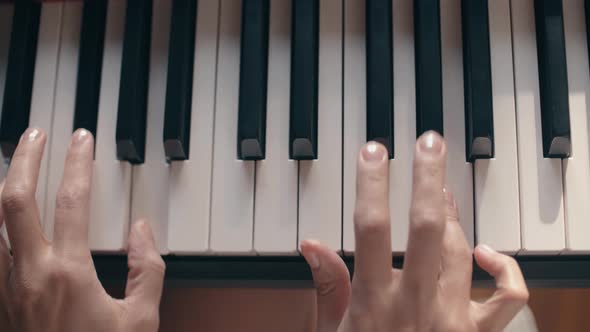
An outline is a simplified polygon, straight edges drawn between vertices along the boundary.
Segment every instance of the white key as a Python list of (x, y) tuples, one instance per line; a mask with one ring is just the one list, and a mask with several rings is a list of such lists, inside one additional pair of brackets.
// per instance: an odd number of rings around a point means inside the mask
[(188, 254), (207, 251), (209, 246), (210, 195), (211, 187), (214, 113), (215, 101), (215, 81), (217, 54), (218, 15), (219, 7), (218, 1), (200, 1), (197, 11), (194, 74), (191, 123), (189, 160), (171, 162), (170, 169), (169, 190), (170, 194), (168, 218), (169, 225), (168, 232), (168, 247), (171, 252)]
[(366, 56), (365, 41), (366, 37), (365, 20), (365, 0), (349, 0), (344, 2), (345, 7), (344, 44), (344, 104), (343, 119), (344, 123), (343, 136), (343, 193), (343, 239), (342, 250), (346, 253), (353, 253), (355, 248), (354, 227), (354, 213), (356, 194), (356, 174), (358, 153), (366, 140)]
[(521, 217), (521, 234), (522, 248), (521, 253), (556, 253), (562, 251), (565, 247), (561, 160), (555, 159), (543, 158), (537, 54), (535, 24), (533, 0), (517, 0), (511, 2), (514, 71), (516, 98), (517, 132)]
[(447, 186), (453, 193), (459, 208), (460, 222), (468, 243), (472, 248), (474, 239), (473, 232), (474, 227), (473, 218), (473, 202), (472, 165), (466, 161), (465, 144), (465, 131), (463, 83), (462, 44), (461, 23), (461, 0), (449, 0), (441, 3), (441, 47), (443, 91), (443, 113), (444, 133), (448, 148), (447, 169)]
[(489, 2), (489, 21), (492, 79), (494, 135), (495, 143), (495, 159), (479, 159), (474, 163), (475, 181), (475, 211), (477, 242), (489, 245), (496, 250), (509, 253), (514, 253), (520, 250), (520, 211), (519, 198), (516, 126), (512, 57), (512, 43), (509, 0), (497, 0)]
[(51, 134), (54, 108), (59, 53), (61, 40), (61, 32), (63, 5), (62, 3), (43, 3), (41, 11), (34, 77), (29, 120), (29, 125), (39, 127), (47, 133), (47, 139), (44, 152), (44, 156), (41, 163), (37, 188), (36, 197), (42, 224), (46, 215), (45, 213), (47, 204), (54, 204), (54, 197), (49, 196), (46, 200), (48, 177), (48, 167), (51, 157), (50, 153), (52, 138)]
[[(0, 4), (0, 109), (3, 104), (3, 97), (6, 78), (6, 73), (12, 26), (12, 20), (14, 8), (14, 5), (10, 4)], [(4, 179), (6, 168), (5, 161), (3, 156), (0, 152), (0, 179)], [(4, 236), (4, 239), (8, 239), (4, 225), (0, 226), (0, 236)]]
[(216, 99), (214, 141), (212, 199), (210, 242), (210, 248), (212, 252), (227, 253), (252, 253), (254, 186), (254, 161), (245, 161), (237, 160), (236, 146), (237, 138), (240, 50), (241, 0), (221, 0), (221, 5), (217, 73)]
[(126, 1), (109, 1), (106, 21), (105, 40), (102, 69), (99, 105), (95, 147), (95, 159), (93, 173), (91, 200), (91, 217), (89, 227), (89, 238), (90, 248), (95, 251), (120, 251), (124, 249), (127, 239), (130, 209), (131, 169), (130, 163), (118, 161), (116, 157), (116, 132), (119, 91), (126, 5)]
[(254, 250), (260, 254), (297, 254), (297, 197), (298, 165), (296, 161), (289, 159), (289, 141), (288, 137), (290, 113), (289, 103), (290, 93), (290, 62), (291, 2), (282, 0), (271, 0), (270, 6), (269, 38), (267, 108), (267, 120), (266, 159), (256, 162), (256, 189), (254, 233)]
[(394, 158), (390, 163), (390, 211), (392, 223), (392, 251), (399, 253), (406, 250), (409, 228), (409, 213), (411, 201), (413, 165), (413, 158), (416, 139), (415, 69), (414, 40), (414, 27), (412, 1), (404, 0), (393, 0), (393, 9), (394, 91)]
[(168, 251), (167, 247), (168, 187), (169, 169), (164, 152), (162, 139), (164, 122), (165, 101), (168, 57), (168, 51), (171, 10), (171, 2), (167, 0), (154, 0), (152, 16), (149, 87), (147, 107), (145, 149), (145, 159), (143, 164), (133, 166), (132, 210), (131, 217), (132, 222), (142, 219), (149, 223), (152, 229), (159, 251), (164, 254)]
[(308, 239), (317, 239), (333, 250), (341, 250), (342, 245), (341, 241), (342, 227), (341, 212), (342, 140), (342, 14), (342, 1), (336, 0), (324, 0), (320, 2), (319, 25), (319, 61), (318, 90), (318, 160), (300, 161), (299, 198), (299, 240)]
[[(55, 92), (54, 108), (52, 125), (49, 137), (51, 142), (49, 151), (50, 160), (49, 160), (46, 198), (44, 232), (50, 241), (53, 237), (55, 202), (55, 197), (60, 185), (63, 174), (65, 160), (72, 132), (75, 104), (75, 95), (77, 78), (80, 32), (83, 2), (65, 2), (63, 5), (61, 33), (61, 43), (59, 47), (59, 60), (57, 64), (57, 74)], [(47, 107), (51, 103), (42, 105)]]
[(589, 144), (590, 138), (588, 125), (590, 121), (589, 113), (590, 80), (588, 64), (588, 52), (585, 25), (584, 0), (567, 0), (563, 2), (565, 36), (568, 74), (569, 101), (572, 148), (571, 157), (563, 160), (565, 213), (565, 223), (566, 249), (571, 253), (590, 253), (590, 223), (590, 204), (587, 203), (590, 196), (590, 161)]

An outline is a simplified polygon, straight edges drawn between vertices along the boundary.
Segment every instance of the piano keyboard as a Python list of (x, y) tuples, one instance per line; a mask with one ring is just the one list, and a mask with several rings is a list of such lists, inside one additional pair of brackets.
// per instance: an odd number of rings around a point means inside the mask
[(74, 128), (85, 127), (96, 136), (96, 145), (90, 227), (90, 248), (96, 253), (119, 253), (124, 249), (130, 222), (143, 218), (151, 224), (161, 254), (199, 256), (298, 256), (298, 241), (314, 237), (345, 255), (354, 253), (353, 220), (356, 154), (364, 142), (374, 139), (386, 145), (390, 152), (392, 235), (393, 253), (402, 254), (406, 246), (413, 146), (418, 135), (431, 128), (445, 134), (449, 151), (448, 186), (455, 194), (461, 213), (461, 225), (471, 246), (481, 242), (506, 253), (521, 255), (590, 254), (590, 139), (588, 135), (590, 80), (586, 19), (590, 19), (588, 0), (440, 0), (215, 0), (120, 0), (116, 1), (58, 2), (17, 1), (0, 3), (0, 145), (4, 162), (9, 160), (21, 133), (31, 125), (49, 132), (37, 196), (47, 237), (52, 238), (54, 198), (62, 174), (67, 142)]

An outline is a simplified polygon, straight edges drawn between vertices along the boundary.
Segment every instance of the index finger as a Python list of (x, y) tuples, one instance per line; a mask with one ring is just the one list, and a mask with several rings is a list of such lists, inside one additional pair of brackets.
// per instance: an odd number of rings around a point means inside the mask
[(416, 145), (413, 169), (413, 186), (410, 216), (410, 224), (409, 237), (405, 257), (402, 280), (406, 289), (420, 293), (420, 298), (426, 298), (430, 300), (436, 290), (441, 261), (441, 254), (445, 222), (445, 202), (443, 189), (445, 184), (446, 164), (446, 145), (442, 137), (432, 130), (419, 137)]
[(355, 284), (360, 282), (364, 287), (371, 286), (379, 288), (391, 280), (392, 260), (389, 201), (389, 161), (387, 157), (387, 149), (381, 144), (374, 142), (369, 142), (362, 149), (358, 159), (357, 168), (356, 202), (354, 214), (355, 246), (355, 272), (353, 282)]
[(1, 196), (6, 226), (14, 257), (17, 262), (22, 258), (36, 255), (42, 247), (47, 245), (47, 241), (44, 237), (41, 229), (39, 212), (35, 197), (40, 165), (47, 136), (41, 130), (34, 128), (29, 128), (23, 135), (13, 155)]

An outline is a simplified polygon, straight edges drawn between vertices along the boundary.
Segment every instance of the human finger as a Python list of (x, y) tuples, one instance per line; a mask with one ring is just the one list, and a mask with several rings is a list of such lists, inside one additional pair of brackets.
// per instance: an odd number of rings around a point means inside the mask
[(316, 290), (317, 308), (318, 311), (316, 332), (335, 332), (341, 322), (350, 300), (351, 292), (351, 287), (350, 276), (347, 268), (343, 261), (334, 251), (314, 240), (306, 240), (301, 243), (301, 251), (311, 269)]
[(389, 282), (392, 275), (391, 270), (392, 266), (391, 233), (389, 202), (389, 166), (387, 150), (383, 145), (375, 142), (369, 142), (361, 150), (357, 163), (356, 200), (354, 215), (355, 245), (355, 263), (354, 283), (360, 283), (367, 287), (369, 286), (378, 288)]
[(487, 331), (502, 330), (522, 308), (527, 303), (529, 295), (528, 290), (521, 271), (516, 261), (511, 257), (497, 252), (485, 245), (479, 245), (475, 250), (475, 259), (479, 266), (495, 278), (497, 288), (492, 297), (482, 304), (478, 305), (478, 323), (481, 329)]
[(54, 245), (58, 250), (78, 253), (88, 253), (88, 220), (90, 216), (90, 195), (92, 175), (94, 141), (90, 132), (84, 129), (78, 129), (71, 138), (64, 166), (64, 170), (61, 184), (56, 196), (54, 235)]
[(417, 298), (417, 303), (424, 301), (431, 301), (436, 289), (440, 269), (442, 244), (445, 225), (445, 206), (443, 189), (446, 181), (446, 145), (442, 137), (434, 131), (429, 131), (420, 136), (416, 144), (413, 168), (413, 185), (410, 215), (410, 222), (409, 237), (406, 251), (402, 276), (402, 283), (405, 289), (411, 292), (410, 296)]
[(11, 160), (1, 197), (6, 226), (13, 254), (16, 261), (34, 256), (49, 244), (42, 233), (38, 208), (35, 197), (40, 165), (42, 159), (46, 136), (39, 128), (29, 128), (23, 134)]
[(468, 303), (470, 298), (472, 271), (472, 252), (467, 242), (459, 221), (459, 214), (457, 204), (451, 191), (447, 188), (445, 191), (446, 213), (446, 219), (442, 250), (441, 265), (441, 270), (439, 280), (440, 286), (446, 294), (453, 294), (450, 300)]

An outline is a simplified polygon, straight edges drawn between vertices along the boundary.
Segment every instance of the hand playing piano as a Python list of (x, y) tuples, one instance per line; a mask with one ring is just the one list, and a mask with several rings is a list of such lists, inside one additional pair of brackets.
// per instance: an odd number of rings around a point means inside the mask
[(137, 331), (157, 331), (159, 322), (159, 307), (165, 266), (155, 246), (150, 227), (144, 222), (135, 222), (131, 228), (128, 245), (128, 256), (129, 274), (126, 291), (126, 298), (122, 300), (111, 298), (103, 288), (97, 277), (88, 244), (88, 226), (93, 158), (93, 137), (87, 130), (77, 130), (72, 137), (66, 161), (62, 183), (56, 198), (55, 226), (52, 243), (43, 236), (39, 216), (39, 210), (35, 201), (36, 186), (46, 135), (38, 129), (29, 129), (23, 135), (12, 160), (1, 196), (0, 223), (5, 220), (12, 251), (11, 255), (4, 239), (0, 235), (0, 330), (25, 332), (104, 331), (122, 332)]
[(415, 150), (412, 200), (410, 212), (410, 229), (403, 270), (392, 269), (390, 219), (388, 203), (389, 170), (386, 149), (378, 143), (367, 143), (358, 158), (356, 202), (354, 220), (356, 242), (354, 276), (351, 284), (346, 266), (336, 253), (313, 240), (303, 241), (301, 245), (302, 252), (311, 267), (317, 291), (318, 317), (317, 332), (393, 331), (501, 331), (528, 301), (528, 291), (519, 267), (513, 258), (496, 252), (484, 245), (479, 245), (473, 254), (479, 266), (496, 278), (497, 291), (485, 304), (471, 301), (472, 254), (458, 221), (458, 210), (452, 195), (445, 187), (447, 145), (437, 133), (427, 132), (419, 138)]

